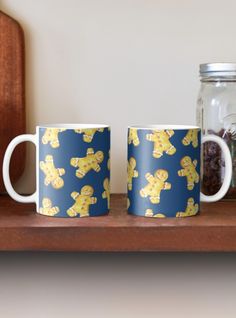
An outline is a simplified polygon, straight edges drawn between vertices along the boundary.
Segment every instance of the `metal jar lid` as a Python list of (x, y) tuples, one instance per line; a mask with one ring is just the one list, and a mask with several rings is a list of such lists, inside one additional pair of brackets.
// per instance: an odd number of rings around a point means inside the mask
[(207, 63), (203, 64), (200, 64), (199, 72), (201, 77), (212, 77), (231, 76), (236, 76), (236, 63)]

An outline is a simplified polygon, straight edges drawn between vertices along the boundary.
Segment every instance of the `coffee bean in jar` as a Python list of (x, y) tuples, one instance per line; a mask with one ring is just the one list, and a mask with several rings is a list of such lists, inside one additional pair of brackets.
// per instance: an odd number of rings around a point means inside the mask
[[(224, 139), (230, 149), (233, 165), (233, 174), (231, 182), (231, 186), (224, 199), (236, 199), (236, 63), (210, 63), (200, 65), (201, 86), (198, 98), (197, 107), (197, 123), (202, 129), (202, 134), (214, 134)], [(203, 171), (201, 183), (202, 187), (202, 192), (208, 195), (212, 195), (219, 191), (223, 182), (225, 169), (224, 158), (218, 145), (213, 142), (208, 142), (203, 145)]]

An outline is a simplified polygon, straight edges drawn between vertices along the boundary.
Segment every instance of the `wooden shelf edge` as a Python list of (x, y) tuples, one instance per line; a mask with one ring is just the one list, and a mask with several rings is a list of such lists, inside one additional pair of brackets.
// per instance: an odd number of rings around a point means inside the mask
[(110, 215), (96, 218), (68, 219), (50, 218), (38, 215), (34, 211), (35, 207), (32, 205), (25, 205), (17, 203), (5, 196), (0, 196), (0, 251), (55, 251), (72, 252), (76, 251), (81, 252), (236, 252), (236, 202), (222, 202), (211, 204), (203, 204), (201, 208), (201, 215), (194, 217), (182, 219), (154, 219), (139, 217), (134, 217), (127, 214), (125, 206), (126, 202), (125, 195), (116, 194), (112, 196), (112, 207)]

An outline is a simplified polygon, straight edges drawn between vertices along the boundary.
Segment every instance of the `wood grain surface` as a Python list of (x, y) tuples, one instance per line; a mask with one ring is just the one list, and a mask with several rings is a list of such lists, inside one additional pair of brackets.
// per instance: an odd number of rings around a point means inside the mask
[[(19, 23), (0, 11), (0, 122), (0, 167), (2, 167), (3, 156), (7, 146), (14, 137), (25, 132), (25, 77), (24, 54), (24, 36), (23, 31)], [(11, 177), (13, 183), (20, 177), (24, 169), (25, 157), (25, 145), (21, 144), (14, 152), (11, 163)], [(3, 181), (1, 172), (0, 177), (0, 192), (4, 191)]]
[(192, 251), (207, 252), (236, 251), (236, 202), (227, 202), (222, 201), (215, 203), (202, 204), (200, 215), (181, 219), (177, 218), (156, 219), (127, 215), (126, 208), (126, 196), (117, 194), (112, 196), (111, 205), (111, 213), (107, 216), (80, 218), (71, 219), (67, 218), (59, 218), (42, 216), (34, 212), (35, 206), (31, 204), (21, 204), (15, 202), (7, 196), (0, 196), (0, 251), (94, 251), (113, 252), (120, 251), (124, 252), (151, 251)]

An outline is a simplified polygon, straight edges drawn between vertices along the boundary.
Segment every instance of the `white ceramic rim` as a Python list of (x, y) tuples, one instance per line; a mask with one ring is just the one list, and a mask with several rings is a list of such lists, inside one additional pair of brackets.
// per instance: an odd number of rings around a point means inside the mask
[(109, 125), (101, 124), (47, 124), (43, 125), (37, 125), (38, 128), (58, 128), (75, 129), (96, 129), (105, 128), (109, 128)]
[(199, 129), (201, 128), (197, 126), (185, 125), (172, 125), (168, 124), (170, 125), (134, 125), (128, 126), (128, 129), (135, 128), (135, 129), (146, 130), (170, 130), (168, 129), (177, 130), (184, 130), (195, 129)]

